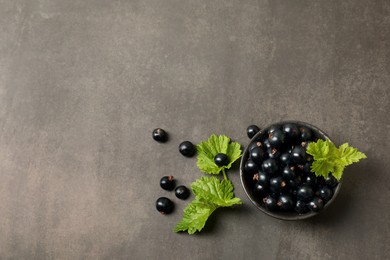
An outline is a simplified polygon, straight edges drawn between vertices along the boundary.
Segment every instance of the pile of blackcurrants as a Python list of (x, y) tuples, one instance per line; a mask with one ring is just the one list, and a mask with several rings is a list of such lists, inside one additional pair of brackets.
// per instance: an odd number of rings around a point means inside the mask
[[(338, 181), (330, 174), (328, 178), (318, 177), (311, 171), (311, 166), (313, 161), (313, 157), (305, 152), (309, 142), (314, 142), (320, 138), (325, 138), (319, 132), (312, 128), (298, 123), (285, 123), (283, 124), (275, 124), (261, 131), (261, 133), (252, 140), (248, 147), (247, 159), (244, 165), (243, 174), (245, 184), (248, 188), (247, 192), (249, 196), (253, 198), (260, 207), (272, 212), (289, 212), (300, 215), (320, 211), (329, 200), (333, 197), (335, 190), (338, 185)], [(255, 126), (250, 126), (247, 130), (248, 137), (252, 138), (260, 129)]]
[[(176, 187), (176, 182), (173, 176), (163, 176), (160, 180), (160, 187), (167, 191), (173, 191), (175, 188), (175, 196), (180, 199), (183, 200), (187, 199), (190, 195), (190, 190), (186, 186), (182, 185)], [(170, 214), (174, 209), (174, 204), (169, 198), (165, 197), (159, 197), (156, 202), (156, 209), (162, 214)], [(183, 156), (187, 157), (191, 157), (195, 155), (196, 151), (196, 147), (189, 141), (183, 141), (179, 146), (179, 151)], [(152, 135), (153, 139), (158, 142), (163, 143), (168, 142), (168, 133), (164, 130), (160, 128), (153, 129)]]

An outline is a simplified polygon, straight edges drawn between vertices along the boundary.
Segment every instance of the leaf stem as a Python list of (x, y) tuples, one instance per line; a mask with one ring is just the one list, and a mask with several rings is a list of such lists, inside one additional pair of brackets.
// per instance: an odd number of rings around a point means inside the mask
[(224, 167), (222, 170), (223, 175), (225, 180), (228, 180)]

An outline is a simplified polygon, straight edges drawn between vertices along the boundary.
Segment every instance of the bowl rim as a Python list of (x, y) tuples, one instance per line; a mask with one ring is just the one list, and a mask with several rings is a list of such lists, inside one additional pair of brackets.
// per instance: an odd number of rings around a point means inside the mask
[(281, 121), (270, 124), (263, 128), (257, 133), (253, 136), (244, 150), (241, 158), (240, 165), (240, 178), (242, 187), (245, 193), (253, 205), (259, 210), (268, 215), (281, 220), (300, 220), (309, 218), (319, 214), (329, 207), (337, 196), (340, 190), (342, 182), (342, 178), (338, 183), (338, 186), (334, 189), (334, 193), (332, 198), (327, 202), (322, 210), (318, 212), (311, 212), (304, 214), (292, 214), (268, 211), (266, 208), (260, 206), (260, 204), (249, 194), (248, 189), (245, 184), (244, 177), (244, 166), (249, 156), (249, 152), (248, 149), (250, 145), (256, 138), (260, 136), (273, 125), (283, 125), (288, 123), (292, 123), (308, 127), (316, 131), (319, 135), (332, 142), (333, 142), (326, 133), (317, 127), (311, 124), (302, 121), (292, 120), (284, 120), (286, 121)]

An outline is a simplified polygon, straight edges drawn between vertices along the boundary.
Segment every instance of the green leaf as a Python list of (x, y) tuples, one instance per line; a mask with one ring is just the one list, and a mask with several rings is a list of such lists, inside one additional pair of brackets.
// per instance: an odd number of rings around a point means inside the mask
[(184, 231), (188, 231), (189, 234), (193, 234), (197, 231), (201, 231), (205, 225), (206, 221), (216, 208), (217, 210), (217, 205), (209, 203), (195, 199), (189, 204), (187, 206), (184, 210), (184, 214), (182, 219), (177, 225), (174, 230), (176, 232)]
[(355, 148), (349, 146), (348, 143), (345, 143), (339, 147), (340, 157), (340, 158), (345, 167), (351, 164), (359, 161), (362, 159), (367, 158), (365, 154), (359, 151)]
[(351, 147), (346, 143), (342, 145), (338, 148), (329, 140), (319, 140), (309, 144), (306, 152), (313, 156), (314, 160), (311, 169), (317, 176), (321, 176), (328, 177), (330, 172), (339, 182), (341, 178), (344, 171), (345, 167), (362, 159), (367, 158), (365, 154), (359, 151), (355, 148)]
[(327, 178), (330, 172), (332, 172), (334, 167), (333, 163), (324, 159), (320, 160), (314, 160), (311, 167), (311, 172), (313, 172), (317, 175), (315, 176), (322, 176), (325, 178)]
[(323, 140), (319, 139), (317, 142), (309, 143), (308, 147), (307, 148), (306, 153), (312, 155), (315, 160), (327, 159), (329, 156), (329, 154), (333, 154), (336, 149), (337, 149), (333, 143), (328, 140)]
[(175, 232), (184, 231), (188, 231), (189, 234), (192, 234), (203, 229), (208, 218), (218, 207), (230, 207), (237, 204), (242, 204), (240, 199), (234, 197), (233, 186), (229, 180), (225, 179), (220, 181), (215, 177), (202, 177), (190, 185), (196, 198), (184, 209), (184, 214), (182, 220), (177, 225), (174, 230)]
[(194, 182), (190, 185), (197, 199), (204, 199), (204, 200), (215, 204), (221, 207), (230, 207), (236, 204), (242, 204), (241, 200), (238, 198), (234, 198), (233, 187), (232, 183), (228, 180), (224, 178), (221, 182), (215, 177), (203, 177)]
[[(199, 169), (203, 172), (210, 174), (218, 174), (224, 169), (229, 169), (236, 160), (240, 158), (242, 153), (241, 148), (239, 144), (235, 142), (230, 142), (230, 138), (224, 135), (216, 136), (218, 135), (211, 135), (209, 139), (200, 143), (196, 146), (197, 150), (197, 165)], [(220, 167), (215, 164), (214, 158), (218, 153), (222, 153), (227, 155), (229, 159), (229, 164), (225, 166)]]

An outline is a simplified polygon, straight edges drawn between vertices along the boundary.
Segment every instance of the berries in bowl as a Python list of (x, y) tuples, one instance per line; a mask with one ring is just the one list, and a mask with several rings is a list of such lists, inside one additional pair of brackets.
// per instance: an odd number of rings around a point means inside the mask
[(254, 205), (263, 212), (275, 218), (286, 220), (295, 220), (308, 218), (317, 214), (327, 207), (334, 201), (341, 186), (341, 178), (344, 168), (348, 165), (367, 157), (346, 143), (337, 148), (326, 134), (316, 127), (306, 123), (297, 121), (287, 121), (271, 125), (261, 130), (254, 135), (244, 152), (241, 160), (240, 171), (241, 181), (246, 194)]

